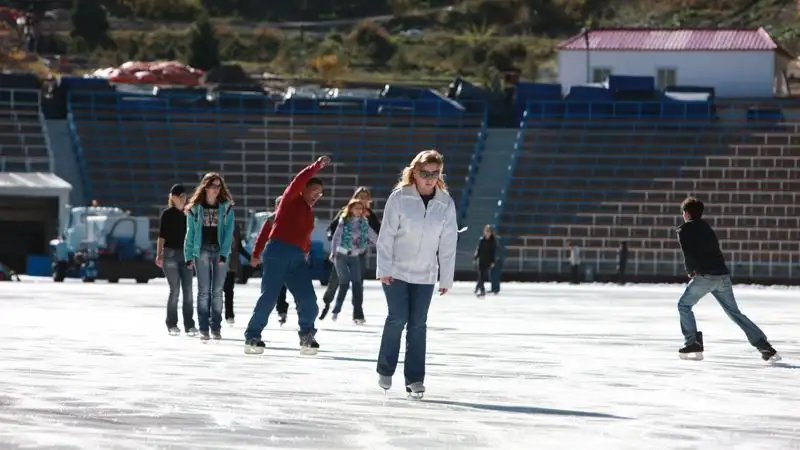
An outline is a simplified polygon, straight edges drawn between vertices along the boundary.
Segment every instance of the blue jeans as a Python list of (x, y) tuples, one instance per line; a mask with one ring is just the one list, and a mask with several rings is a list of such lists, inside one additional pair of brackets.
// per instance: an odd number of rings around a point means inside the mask
[(163, 270), (169, 286), (169, 293), (167, 305), (167, 311), (166, 324), (168, 328), (177, 327), (178, 321), (178, 314), (177, 312), (178, 300), (182, 288), (183, 298), (182, 308), (184, 329), (187, 331), (196, 326), (193, 319), (194, 309), (193, 304), (192, 281), (193, 276), (191, 270), (186, 267), (182, 249), (175, 249), (165, 248), (164, 253)]
[(353, 319), (364, 319), (363, 304), (363, 285), (361, 260), (360, 256), (355, 256), (337, 255), (334, 260), (335, 268), (338, 278), (339, 288), (334, 308), (332, 312), (336, 315), (340, 313), (351, 283), (353, 290), (352, 294), (353, 314)]
[(395, 279), (390, 285), (382, 284), (388, 307), (388, 313), (383, 332), (377, 366), (377, 371), (380, 375), (393, 376), (398, 363), (402, 331), (406, 327), (406, 347), (404, 367), (404, 373), (406, 385), (416, 382), (424, 382), (425, 372), (427, 317), (434, 290), (434, 285), (412, 284)]
[[(221, 327), (223, 302), (223, 289), (227, 271), (227, 263), (220, 263), (219, 247), (215, 245), (201, 247), (200, 252), (194, 261), (197, 278), (198, 291), (197, 300), (197, 305), (199, 328), (200, 332), (208, 332), (209, 328), (214, 331), (219, 331)], [(209, 315), (209, 301), (211, 310)]]
[(690, 345), (696, 342), (697, 325), (692, 308), (701, 298), (710, 293), (714, 296), (728, 317), (742, 329), (751, 345), (757, 346), (767, 342), (767, 338), (760, 328), (755, 324), (739, 310), (733, 293), (730, 275), (698, 275), (689, 282), (677, 305), (679, 311), (681, 330), (685, 340), (685, 345)]
[(306, 260), (304, 251), (299, 247), (276, 240), (269, 240), (263, 255), (261, 291), (245, 333), (245, 339), (261, 339), (262, 330), (267, 326), (269, 316), (275, 307), (282, 286), (286, 285), (295, 300), (299, 327), (301, 336), (310, 333), (316, 333), (315, 322), (318, 311), (317, 300), (313, 285), (309, 264)]

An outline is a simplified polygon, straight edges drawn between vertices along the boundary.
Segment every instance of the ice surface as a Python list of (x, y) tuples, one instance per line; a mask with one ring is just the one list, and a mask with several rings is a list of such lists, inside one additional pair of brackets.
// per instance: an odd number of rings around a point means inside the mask
[[(785, 360), (772, 367), (764, 363), (709, 295), (695, 308), (706, 345), (705, 362), (681, 361), (675, 351), (682, 344), (675, 305), (682, 287), (539, 284), (505, 284), (500, 297), (474, 298), (471, 283), (458, 284), (451, 294), (436, 298), (429, 317), (427, 395), (421, 403), (404, 398), (401, 364), (388, 397), (378, 388), (375, 367), (385, 306), (378, 284), (369, 282), (365, 292), (366, 326), (327, 319), (319, 324), (320, 354), (300, 357), (292, 309), (289, 324), (280, 329), (274, 313), (264, 336), (269, 347), (262, 357), (243, 354), (243, 330), (257, 294), (257, 283), (236, 287), (237, 325), (223, 328), (223, 341), (204, 344), (196, 338), (168, 336), (165, 324), (166, 285), (159, 279), (147, 285), (67, 282), (60, 285), (41, 279), (27, 279), (22, 283), (0, 283), (0, 449), (30, 448), (133, 449), (164, 448), (451, 449), (783, 449), (800, 449), (800, 374), (798, 363), (799, 290), (736, 287), (741, 309), (763, 328)], [(341, 317), (346, 319), (351, 311), (347, 304)]]

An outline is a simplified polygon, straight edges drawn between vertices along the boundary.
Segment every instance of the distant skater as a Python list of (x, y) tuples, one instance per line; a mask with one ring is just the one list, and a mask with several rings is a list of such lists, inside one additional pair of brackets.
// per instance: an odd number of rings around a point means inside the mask
[(475, 292), (479, 298), (486, 296), (485, 282), (489, 277), (489, 272), (494, 268), (497, 258), (497, 243), (494, 234), (494, 228), (489, 224), (484, 226), (484, 231), (476, 247), (473, 257), (477, 273), (477, 282)]
[(385, 204), (382, 224), (377, 243), (377, 276), (380, 280), (386, 297), (388, 312), (383, 331), (377, 366), (379, 387), (389, 390), (398, 362), (402, 332), (406, 328), (406, 345), (404, 368), (404, 386), (411, 397), (421, 398), (424, 391), (428, 313), (438, 276), (440, 296), (446, 294), (453, 286), (458, 233), (455, 203), (448, 193), (443, 176), (443, 157), (436, 151), (428, 150), (419, 153), (402, 172), (401, 178)]
[(231, 254), (228, 263), (228, 269), (223, 289), (224, 295), (224, 314), (226, 322), (230, 325), (234, 325), (235, 321), (234, 292), (236, 281), (240, 271), (240, 257), (244, 257), (247, 262), (251, 259), (251, 255), (247, 251), (242, 241), (241, 229), (238, 225), (234, 225), (233, 238), (233, 243), (231, 247)]
[(702, 333), (698, 331), (692, 308), (701, 298), (710, 293), (714, 296), (728, 317), (742, 329), (751, 345), (758, 349), (764, 361), (778, 361), (780, 357), (775, 349), (771, 346), (762, 330), (740, 311), (733, 293), (730, 273), (727, 267), (716, 235), (708, 223), (702, 219), (704, 208), (703, 202), (692, 196), (685, 198), (681, 205), (684, 222), (677, 230), (680, 246), (684, 256), (685, 266), (690, 280), (678, 303), (681, 329), (686, 345), (678, 351), (681, 359), (691, 359), (702, 360), (704, 348)]
[(275, 307), (280, 290), (285, 283), (295, 300), (299, 326), (300, 350), (301, 354), (316, 354), (319, 346), (315, 338), (316, 332), (315, 323), (318, 311), (317, 300), (313, 285), (309, 262), (311, 239), (315, 221), (313, 207), (323, 194), (323, 181), (314, 175), (330, 163), (330, 157), (323, 156), (297, 174), (284, 192), (276, 212), (272, 229), (263, 254), (263, 270), (260, 295), (245, 333), (245, 354), (262, 354), (265, 348), (261, 335), (268, 322), (269, 315)]

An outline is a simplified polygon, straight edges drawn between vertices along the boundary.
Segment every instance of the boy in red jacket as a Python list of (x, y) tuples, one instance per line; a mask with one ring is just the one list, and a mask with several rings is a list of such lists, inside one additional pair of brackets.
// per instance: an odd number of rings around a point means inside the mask
[[(285, 190), (276, 211), (273, 224), (263, 256), (261, 291), (260, 295), (245, 333), (245, 354), (263, 354), (265, 345), (261, 338), (261, 334), (276, 303), (281, 287), (285, 284), (295, 299), (299, 325), (300, 348), (301, 354), (315, 354), (320, 346), (315, 339), (315, 322), (318, 311), (317, 300), (312, 281), (308, 258), (314, 224), (313, 206), (322, 195), (323, 183), (321, 179), (315, 177), (316, 173), (330, 163), (330, 157), (322, 156), (314, 163), (300, 171)], [(262, 249), (257, 244), (253, 250), (252, 256), (260, 255)]]

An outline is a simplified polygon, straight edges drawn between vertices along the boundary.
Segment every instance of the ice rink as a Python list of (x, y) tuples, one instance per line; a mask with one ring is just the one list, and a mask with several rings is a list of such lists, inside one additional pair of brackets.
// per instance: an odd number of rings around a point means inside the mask
[(0, 283), (0, 449), (35, 448), (118, 449), (180, 448), (203, 449), (531, 449), (605, 450), (610, 449), (800, 449), (800, 304), (800, 289), (735, 287), (742, 311), (762, 327), (784, 360), (771, 366), (765, 363), (709, 295), (695, 308), (706, 346), (705, 361), (681, 361), (675, 352), (682, 343), (675, 307), (682, 285), (625, 285), (504, 284), (501, 295), (475, 299), (470, 283), (459, 283), (451, 294), (435, 298), (429, 318), (427, 394), (422, 402), (405, 399), (401, 363), (388, 396), (377, 386), (376, 359), (386, 307), (378, 283), (368, 282), (365, 294), (366, 326), (353, 325), (347, 303), (339, 322), (320, 321), (318, 339), (322, 348), (317, 356), (299, 356), (294, 309), (290, 310), (289, 323), (281, 329), (274, 312), (264, 336), (268, 349), (261, 357), (243, 354), (243, 330), (257, 295), (258, 281), (236, 286), (236, 325), (223, 327), (223, 341), (204, 344), (197, 338), (168, 336), (165, 324), (166, 284), (160, 279), (146, 285), (67, 282), (59, 286), (46, 279), (25, 279), (20, 283)]

